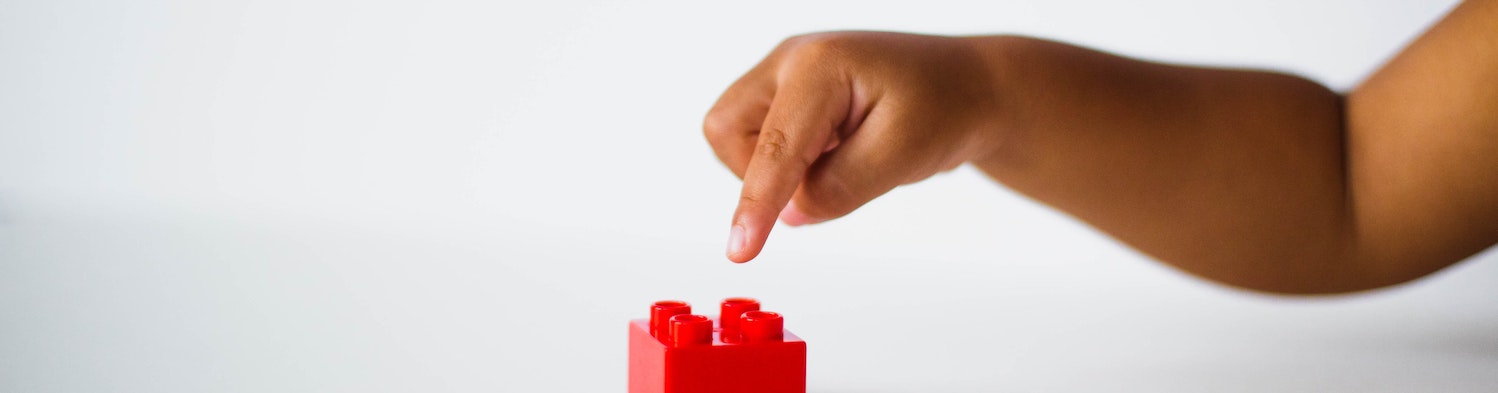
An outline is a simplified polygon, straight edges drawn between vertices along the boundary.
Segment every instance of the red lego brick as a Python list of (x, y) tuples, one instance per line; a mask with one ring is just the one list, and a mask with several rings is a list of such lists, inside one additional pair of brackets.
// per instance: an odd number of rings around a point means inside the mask
[(701, 315), (692, 315), (689, 304), (679, 301), (660, 301), (651, 306), (650, 320), (632, 320), (629, 325), (629, 393), (805, 393), (806, 361), (806, 346), (804, 341), (783, 328), (783, 317), (779, 314), (760, 310), (758, 301), (747, 298), (730, 298), (722, 302), (716, 328), (713, 320)]

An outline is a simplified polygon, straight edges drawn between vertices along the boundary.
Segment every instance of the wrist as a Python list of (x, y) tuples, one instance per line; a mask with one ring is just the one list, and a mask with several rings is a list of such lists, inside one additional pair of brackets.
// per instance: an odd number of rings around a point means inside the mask
[(1037, 40), (1020, 36), (1000, 35), (960, 37), (971, 49), (980, 63), (981, 87), (988, 98), (973, 108), (978, 113), (975, 128), (976, 149), (969, 161), (983, 169), (1013, 155), (1009, 151), (1013, 149), (1016, 141), (1022, 138), (1023, 130), (1028, 129), (1024, 124), (1026, 104), (1019, 93), (1020, 81), (1027, 74), (1021, 70), (1025, 57), (1022, 52)]

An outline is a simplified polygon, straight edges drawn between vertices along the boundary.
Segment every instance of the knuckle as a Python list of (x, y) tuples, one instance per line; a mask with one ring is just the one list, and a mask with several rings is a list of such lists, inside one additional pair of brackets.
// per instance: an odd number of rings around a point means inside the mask
[(852, 208), (843, 203), (834, 200), (830, 200), (807, 197), (802, 201), (798, 201), (796, 206), (800, 213), (816, 221), (823, 221), (841, 217), (851, 212)]
[(813, 36), (816, 33), (812, 33), (808, 34), (803, 34), (793, 35), (786, 38), (777, 46), (783, 49), (788, 48), (792, 48), (798, 45)]
[(786, 132), (783, 129), (775, 127), (770, 127), (761, 131), (758, 137), (757, 146), (755, 150), (758, 158), (769, 160), (773, 162), (777, 162), (785, 160), (788, 156), (788, 140)]
[(818, 155), (813, 154), (809, 155), (799, 146), (793, 145), (790, 141), (788, 131), (781, 127), (767, 127), (759, 133), (755, 151), (756, 159), (764, 160), (771, 163), (790, 164), (796, 165), (795, 170), (804, 170), (810, 167)]
[(831, 177), (822, 176), (818, 177), (810, 177), (801, 189), (805, 199), (797, 201), (797, 207), (801, 212), (809, 217), (823, 220), (840, 217), (849, 213), (857, 207), (854, 196), (850, 191), (845, 182)]
[(786, 42), (791, 49), (786, 60), (792, 64), (806, 66), (824, 66), (830, 64), (836, 64), (853, 56), (856, 52), (857, 38), (843, 34), (831, 33), (820, 33), (793, 37)]
[(709, 139), (721, 138), (732, 133), (736, 125), (735, 119), (724, 111), (715, 107), (705, 115), (702, 126), (704, 135)]
[(766, 204), (762, 197), (751, 193), (742, 193), (739, 199), (739, 205), (744, 206), (752, 206), (757, 208), (766, 206)]

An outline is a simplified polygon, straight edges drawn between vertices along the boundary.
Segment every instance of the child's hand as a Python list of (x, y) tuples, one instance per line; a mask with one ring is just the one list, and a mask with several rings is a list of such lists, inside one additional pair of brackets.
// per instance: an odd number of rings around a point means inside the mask
[(837, 32), (789, 38), (728, 89), (705, 117), (704, 133), (718, 156), (744, 183), (738, 207), (734, 215), (727, 254), (734, 262), (747, 262), (761, 251), (777, 216), (788, 225), (803, 225), (840, 217), (901, 184), (915, 182), (991, 152), (996, 146), (1000, 97), (985, 62), (964, 38), (865, 32)]

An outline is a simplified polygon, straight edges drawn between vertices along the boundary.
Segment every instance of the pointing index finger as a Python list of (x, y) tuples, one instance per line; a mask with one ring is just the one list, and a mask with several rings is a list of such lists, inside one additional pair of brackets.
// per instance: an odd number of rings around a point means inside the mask
[(744, 176), (744, 181), (737, 209), (734, 214), (727, 253), (729, 259), (740, 263), (749, 261), (759, 254), (777, 218), (801, 183), (807, 171), (835, 135), (835, 131), (847, 115), (851, 99), (845, 79), (814, 72), (801, 72), (782, 82), (771, 103)]

